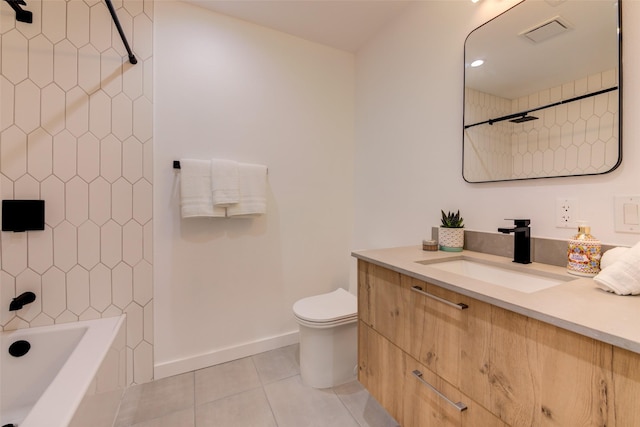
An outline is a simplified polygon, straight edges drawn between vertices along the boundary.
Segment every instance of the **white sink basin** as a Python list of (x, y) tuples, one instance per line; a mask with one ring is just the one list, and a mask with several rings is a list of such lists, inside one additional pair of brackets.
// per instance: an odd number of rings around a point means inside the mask
[(576, 279), (569, 277), (565, 277), (561, 275), (553, 275), (553, 273), (543, 273), (532, 271), (525, 272), (492, 264), (488, 264), (467, 259), (455, 259), (451, 260), (419, 262), (430, 267), (493, 284), (525, 293), (532, 293), (555, 286)]

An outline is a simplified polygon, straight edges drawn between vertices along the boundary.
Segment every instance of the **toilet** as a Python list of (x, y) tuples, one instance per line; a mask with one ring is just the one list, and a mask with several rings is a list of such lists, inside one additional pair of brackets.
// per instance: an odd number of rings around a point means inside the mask
[(300, 348), (300, 363), (301, 377), (304, 384), (316, 388), (329, 388), (355, 379), (357, 362), (357, 298), (352, 294), (341, 288), (332, 292), (305, 298), (297, 301), (293, 306), (293, 311), (299, 326)]

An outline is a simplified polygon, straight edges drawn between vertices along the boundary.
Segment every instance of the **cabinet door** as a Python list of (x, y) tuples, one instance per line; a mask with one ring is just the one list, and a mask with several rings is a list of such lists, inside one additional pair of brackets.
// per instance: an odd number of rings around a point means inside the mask
[(368, 368), (369, 363), (368, 352), (368, 345), (369, 341), (368, 332), (369, 326), (364, 321), (360, 320), (358, 322), (358, 381), (367, 389), (369, 389)]
[(452, 384), (460, 386), (464, 374), (470, 370), (462, 366), (473, 362), (478, 365), (486, 349), (486, 343), (490, 326), (490, 309), (489, 305), (438, 286), (426, 283), (407, 276), (402, 276), (403, 288), (410, 289), (409, 324), (409, 340), (405, 350), (425, 366)]
[(614, 425), (613, 409), (608, 394), (612, 384), (611, 372), (612, 356), (611, 346), (542, 322), (492, 306), (492, 325), (489, 358), (480, 371), (486, 376), (485, 390), (472, 390), (473, 395), (479, 398), (481, 403), (509, 425), (518, 426), (599, 426)]
[(387, 411), (393, 417), (403, 426), (403, 397), (404, 381), (403, 372), (405, 371), (403, 354), (401, 350), (364, 323), (359, 321), (359, 380), (369, 392)]
[[(367, 263), (363, 267), (366, 278), (361, 285), (366, 301), (366, 306), (362, 308), (365, 312), (361, 314), (361, 318), (380, 334), (402, 347), (407, 338), (408, 333), (407, 326), (407, 319), (409, 312), (408, 291), (402, 288), (400, 282), (400, 274), (391, 270)], [(365, 301), (361, 301), (364, 306)]]
[(613, 368), (615, 419), (616, 419), (615, 426), (620, 427), (640, 427), (640, 355), (617, 347), (613, 347)]
[(404, 427), (506, 427), (506, 425), (483, 407), (435, 374), (407, 354), (406, 361), (404, 400)]

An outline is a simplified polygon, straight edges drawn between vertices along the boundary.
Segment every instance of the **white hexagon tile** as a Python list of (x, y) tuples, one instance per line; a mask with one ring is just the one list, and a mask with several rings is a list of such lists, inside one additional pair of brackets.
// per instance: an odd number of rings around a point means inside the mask
[[(618, 105), (615, 93), (611, 92), (536, 112), (540, 119), (519, 124), (497, 123), (492, 126), (474, 128), (465, 151), (478, 157), (479, 162), (465, 162), (465, 176), (469, 179), (487, 179), (487, 170), (493, 171), (493, 179), (520, 179), (535, 176), (551, 176), (575, 174), (590, 174), (603, 172), (612, 168), (618, 160), (617, 152), (618, 146), (617, 135), (612, 131), (617, 127)], [(550, 89), (513, 100), (504, 99), (465, 88), (465, 96), (469, 105), (465, 111), (465, 122), (473, 123), (546, 105), (568, 98), (608, 88), (617, 84), (617, 69), (603, 72)], [(562, 135), (573, 135), (572, 139)]]
[[(152, 178), (150, 160), (152, 156), (152, 101), (153, 1), (113, 2), (121, 23), (139, 63), (132, 65), (104, 2), (29, 0), (28, 9), (34, 13), (34, 24), (16, 22), (8, 4), (0, 1), (0, 88), (2, 92), (0, 119), (0, 194), (3, 199), (44, 199), (46, 204), (45, 230), (22, 233), (1, 232), (0, 304), (5, 305), (20, 292), (33, 291), (38, 295), (37, 301), (19, 313), (0, 310), (0, 329), (5, 330), (128, 314), (126, 354), (129, 380), (140, 384), (153, 378), (153, 309), (151, 240), (152, 234)], [(606, 111), (608, 106), (599, 104), (593, 108)]]

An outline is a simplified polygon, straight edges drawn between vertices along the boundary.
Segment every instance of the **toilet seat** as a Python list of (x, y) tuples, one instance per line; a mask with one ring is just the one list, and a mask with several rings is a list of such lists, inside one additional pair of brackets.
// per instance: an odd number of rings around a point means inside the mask
[(298, 301), (293, 305), (293, 312), (299, 323), (309, 327), (322, 328), (353, 322), (357, 320), (357, 298), (352, 294), (341, 288), (339, 288), (332, 292), (305, 298)]

